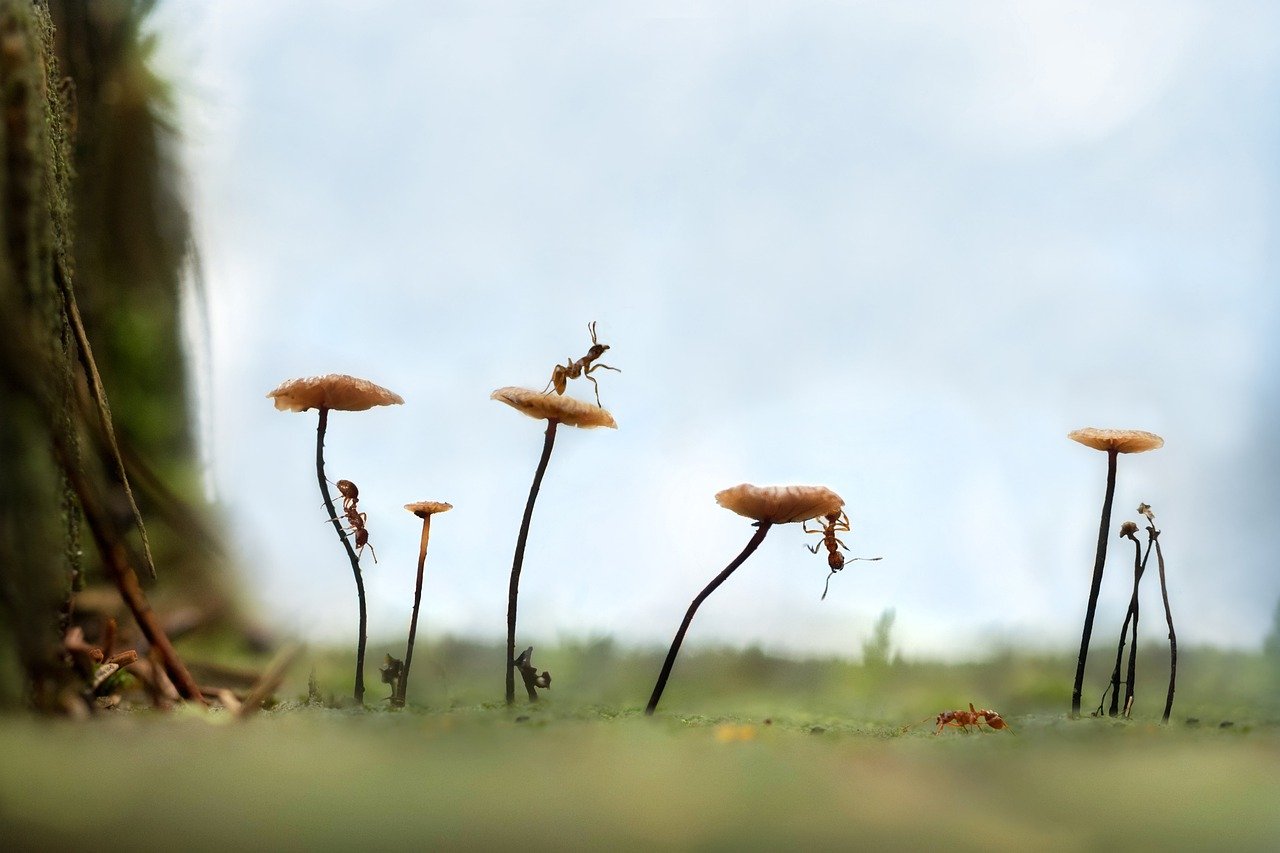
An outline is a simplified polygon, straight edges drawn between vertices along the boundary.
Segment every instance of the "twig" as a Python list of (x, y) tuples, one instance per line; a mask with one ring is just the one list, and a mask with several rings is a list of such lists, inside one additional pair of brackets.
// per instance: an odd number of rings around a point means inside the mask
[(532, 483), (518, 536), (510, 578), (507, 617), (507, 639), (505, 675), (505, 698), (507, 706), (515, 703), (515, 636), (519, 582), (527, 539), (536, 498), (551, 455), (559, 419), (548, 418), (542, 453)]
[(1170, 676), (1166, 699), (1161, 722), (1167, 723), (1170, 717), (1175, 691), (1177, 653), (1176, 636), (1167, 591), (1165, 568), (1161, 546), (1158, 538), (1160, 532), (1152, 526), (1148, 526), (1149, 539), (1155, 543), (1162, 596), (1168, 628), (1168, 636), (1170, 643)]
[(144, 522), (130, 485), (124, 461), (115, 434), (112, 417), (104, 388), (70, 282), (62, 261), (58, 258), (54, 264), (54, 277), (76, 340), (80, 360), (87, 377), (90, 390), (95, 401), (101, 427), (116, 468), (116, 474), (121, 483), (141, 538), (144, 558), (151, 579), (156, 579), (156, 571)]
[(201, 705), (205, 704), (199, 688), (173, 647), (142, 589), (136, 573), (129, 562), (127, 551), (106, 522), (105, 516), (82, 471), (73, 462), (63, 439), (55, 434), (55, 452), (76, 494), (96, 545), (125, 602), (146, 639), (160, 656), (164, 667), (182, 698)]
[(293, 644), (281, 650), (270, 663), (260, 679), (243, 701), (240, 708), (236, 712), (238, 717), (245, 719), (257, 712), (263, 703), (268, 698), (278, 689), (289, 669), (300, 654), (301, 646)]
[(656, 709), (667, 682), (685, 635), (700, 604), (740, 566), (758, 547), (773, 524), (768, 521), (760, 521), (755, 524), (757, 530), (742, 552), (703, 589), (693, 600), (676, 634), (645, 710), (645, 715), (652, 715)]

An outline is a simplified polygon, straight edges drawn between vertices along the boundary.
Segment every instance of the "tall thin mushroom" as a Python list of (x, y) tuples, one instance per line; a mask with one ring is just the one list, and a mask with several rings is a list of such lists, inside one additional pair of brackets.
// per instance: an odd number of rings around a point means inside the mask
[(424, 568), (430, 532), (431, 515), (452, 509), (452, 505), (444, 502), (425, 501), (405, 505), (405, 509), (422, 519), (422, 526), (413, 605), (406, 653), (397, 683), (398, 687), (392, 698), (392, 705), (399, 707), (404, 705), (416, 633), (424, 574)]
[(839, 513), (844, 502), (835, 492), (823, 486), (784, 486), (760, 487), (745, 483), (716, 493), (717, 504), (738, 514), (755, 520), (756, 531), (741, 553), (732, 561), (693, 599), (675, 636), (645, 710), (646, 716), (654, 713), (663, 693), (686, 633), (701, 603), (725, 581), (759, 546), (773, 524), (805, 521), (832, 513)]
[(1094, 566), (1073, 687), (1071, 716), (1079, 717), (1086, 661), (1105, 562), (1115, 484), (1118, 454), (1144, 452), (1162, 447), (1164, 442), (1160, 436), (1145, 431), (1086, 428), (1069, 433), (1068, 438), (1091, 448), (1108, 452), (1108, 472)]
[(1165, 705), (1162, 716), (1162, 723), (1168, 723), (1174, 698), (1176, 678), (1177, 649), (1176, 636), (1167, 590), (1167, 583), (1162, 548), (1159, 540), (1160, 532), (1154, 525), (1154, 514), (1150, 506), (1144, 503), (1139, 506), (1138, 511), (1148, 519), (1149, 548), (1153, 542), (1156, 550), (1162, 597), (1167, 623), (1170, 646), (1170, 673)]
[(283, 411), (303, 412), (313, 408), (318, 411), (316, 454), (316, 469), (319, 485), (330, 520), (348, 556), (356, 583), (359, 606), (359, 630), (354, 692), (355, 701), (363, 705), (364, 689), (363, 669), (367, 634), (367, 621), (365, 595), (358, 557), (343, 530), (330, 493), (324, 469), (323, 449), (329, 410), (364, 411), (376, 406), (404, 403), (403, 397), (367, 380), (341, 374), (319, 376), (285, 381), (265, 396), (273, 398), (276, 409)]
[[(1136, 618), (1139, 586), (1151, 549), (1149, 544), (1145, 556), (1143, 556), (1140, 542), (1136, 539), (1137, 525), (1133, 522), (1127, 521), (1122, 524), (1119, 537), (1131, 539), (1135, 546), (1134, 575), (1134, 585), (1129, 606), (1122, 627), (1118, 643), (1116, 659), (1110, 684), (1111, 699), (1107, 712), (1109, 716), (1116, 717), (1120, 709), (1120, 696), (1121, 672), (1124, 648), (1131, 624)], [(1136, 622), (1134, 628), (1134, 647), (1136, 651)], [(1131, 695), (1131, 690), (1126, 690), (1126, 696)], [(1128, 679), (1132, 681), (1133, 675), (1131, 671)], [(1131, 650), (1131, 663), (1133, 659)]]
[(617, 423), (606, 409), (567, 396), (549, 395), (527, 388), (508, 386), (492, 391), (491, 399), (501, 401), (531, 418), (547, 420), (543, 448), (526, 504), (517, 540), (510, 577), (508, 596), (506, 661), (505, 666), (505, 699), (507, 706), (515, 703), (515, 634), (519, 583), (527, 539), (536, 498), (552, 452), (558, 424), (586, 428), (607, 427), (617, 429)]

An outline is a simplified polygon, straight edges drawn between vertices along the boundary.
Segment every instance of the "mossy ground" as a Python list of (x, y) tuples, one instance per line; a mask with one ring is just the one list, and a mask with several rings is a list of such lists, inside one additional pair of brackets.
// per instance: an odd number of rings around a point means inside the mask
[[(620, 702), (608, 700), (651, 679), (658, 653), (621, 651), (608, 644), (570, 644), (546, 651), (546, 667), (560, 667), (554, 687), (537, 706), (471, 703), (473, 692), (499, 697), (501, 672), (490, 672), (488, 647), (438, 643), (423, 659), (408, 711), (389, 711), (373, 692), (366, 710), (290, 700), (245, 722), (224, 713), (116, 711), (84, 725), (11, 716), (0, 723), (0, 826), (18, 848), (187, 849), (616, 848), (654, 847), (733, 849), (793, 846), (892, 849), (1274, 849), (1280, 839), (1276, 781), (1280, 776), (1280, 722), (1267, 687), (1248, 681), (1261, 665), (1259, 656), (1188, 652), (1187, 702), (1169, 726), (1158, 725), (1158, 707), (1129, 721), (1064, 717), (1070, 662), (1001, 658), (962, 666), (901, 663), (876, 673), (839, 661), (789, 661), (757, 652), (697, 651), (682, 660), (656, 719), (642, 717), (643, 690)], [(1017, 732), (932, 733), (931, 721), (907, 729), (903, 726), (970, 700), (1000, 708)], [(344, 654), (316, 658), (317, 680), (342, 680)], [(306, 662), (281, 695), (305, 694)]]

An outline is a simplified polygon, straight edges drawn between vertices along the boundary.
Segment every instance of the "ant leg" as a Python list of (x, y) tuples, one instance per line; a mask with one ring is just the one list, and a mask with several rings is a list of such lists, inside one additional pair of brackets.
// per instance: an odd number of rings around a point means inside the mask
[(601, 368), (618, 372), (623, 372), (619, 369), (602, 363), (594, 363), (591, 367), (587, 368), (586, 372), (589, 373), (597, 368)]
[(820, 545), (806, 545), (804, 546), (810, 553), (815, 554), (818, 552)]
[(592, 382), (595, 389), (595, 394), (597, 401), (597, 407), (602, 408), (600, 400), (597, 380), (591, 376), (588, 370), (585, 375)]

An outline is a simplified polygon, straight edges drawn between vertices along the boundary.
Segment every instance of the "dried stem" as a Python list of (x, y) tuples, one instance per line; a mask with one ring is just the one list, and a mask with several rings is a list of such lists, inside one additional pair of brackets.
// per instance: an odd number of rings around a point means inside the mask
[(293, 644), (284, 648), (276, 655), (260, 678), (244, 699), (239, 708), (234, 709), (239, 718), (248, 718), (258, 711), (262, 705), (280, 686), (290, 668), (301, 652), (301, 646)]
[(400, 707), (404, 706), (415, 640), (424, 574), (424, 568), (430, 532), (431, 512), (422, 512), (423, 522), (420, 543), (414, 598), (406, 651), (401, 674), (391, 701), (392, 706)]
[(125, 465), (114, 430), (113, 421), (105, 391), (78, 307), (74, 292), (62, 262), (54, 263), (54, 274), (67, 317), (76, 340), (79, 359), (86, 376), (88, 386), (96, 404), (100, 426), (115, 465), (115, 472), (123, 488), (137, 528), (140, 534), (144, 558), (150, 578), (155, 579), (156, 573), (147, 531), (130, 485)]
[(515, 633), (519, 582), (528, 534), (535, 502), (553, 447), (559, 419), (551, 418), (547, 422), (542, 453), (531, 487), (518, 536), (510, 578), (507, 617), (507, 641), (505, 671), (505, 697), (507, 706), (515, 703)]
[(773, 522), (761, 521), (756, 523), (757, 530), (742, 552), (703, 589), (693, 600), (676, 634), (645, 710), (645, 715), (652, 715), (656, 709), (667, 682), (685, 635), (697, 610), (703, 601), (731, 575), (758, 547), (771, 527)]
[(1108, 450), (1108, 469), (1106, 490), (1103, 504), (1095, 563), (1083, 628), (1076, 672), (1073, 685), (1071, 717), (1079, 717), (1082, 690), (1087, 656), (1099, 593), (1104, 569), (1115, 485), (1118, 450)]
[(316, 460), (316, 468), (319, 484), (328, 513), (328, 517), (345, 549), (351, 565), (356, 585), (359, 605), (359, 629), (355, 678), (354, 697), (356, 702), (362, 704), (365, 690), (363, 672), (366, 642), (367, 624), (365, 592), (359, 565), (359, 559), (352, 547), (342, 527), (328, 488), (328, 482), (324, 469), (323, 449), (329, 409), (321, 406), (318, 411), (320, 416), (317, 431)]
[(1160, 532), (1151, 526), (1147, 528), (1151, 542), (1155, 543), (1163, 602), (1168, 628), (1168, 636), (1170, 643), (1170, 676), (1166, 699), (1161, 722), (1167, 723), (1169, 719), (1173, 702), (1175, 689), (1177, 652), (1176, 645), (1176, 638), (1167, 591), (1165, 568), (1161, 547), (1158, 538)]
[[(1139, 611), (1139, 584), (1146, 565), (1145, 558), (1140, 566), (1136, 568), (1133, 591), (1129, 609), (1132, 618), (1131, 637), (1125, 685), (1125, 708), (1124, 717), (1129, 718), (1134, 699), (1136, 676), (1136, 658), (1138, 639)], [(1149, 558), (1150, 549), (1147, 554)]]
[[(1134, 587), (1129, 607), (1120, 634), (1115, 665), (1110, 683), (1111, 699), (1107, 712), (1109, 716), (1114, 717), (1119, 713), (1119, 703), (1120, 671), (1122, 666), (1126, 635), (1129, 631), (1130, 622), (1134, 618), (1138, 591), (1138, 583), (1144, 571), (1151, 552), (1150, 542), (1145, 557), (1141, 552), (1141, 545), (1133, 535), (1128, 537), (1135, 543), (1135, 576)], [(1098, 710), (1100, 715), (1102, 709), (1101, 704)]]
[(129, 561), (128, 553), (123, 543), (110, 527), (105, 514), (83, 473), (75, 463), (64, 441), (55, 432), (55, 452), (63, 469), (75, 492), (99, 552), (121, 595), (146, 639), (161, 659), (164, 668), (182, 698), (200, 705), (206, 704), (199, 687), (176, 652), (146, 597), (137, 575)]

